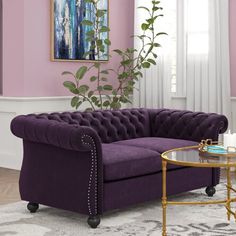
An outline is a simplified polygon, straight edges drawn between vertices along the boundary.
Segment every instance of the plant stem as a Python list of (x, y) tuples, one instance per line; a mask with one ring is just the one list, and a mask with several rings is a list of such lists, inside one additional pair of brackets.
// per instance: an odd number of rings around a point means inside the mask
[(91, 100), (92, 99), (90, 99), (86, 96), (82, 94), (80, 94), (80, 96), (87, 100), (90, 104), (93, 110), (95, 110), (95, 108)]
[[(98, 90), (100, 103), (101, 105), (101, 110), (103, 110), (102, 96), (100, 88), (100, 76), (101, 68), (100, 64), (99, 64), (97, 72), (97, 87), (99, 88)], [(96, 16), (96, 30), (95, 28), (96, 34), (96, 40), (94, 41), (98, 40), (98, 41), (100, 40), (99, 23), (99, 18), (100, 17)], [(100, 50), (98, 44), (95, 42), (97, 49), (98, 61), (100, 61)], [(98, 12), (98, 1), (97, 1), (94, 6), (95, 6), (95, 12)]]

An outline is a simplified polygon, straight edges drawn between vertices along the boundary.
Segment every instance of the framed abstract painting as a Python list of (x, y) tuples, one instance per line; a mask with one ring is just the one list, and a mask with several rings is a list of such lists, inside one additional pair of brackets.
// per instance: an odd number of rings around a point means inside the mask
[[(84, 20), (88, 20), (94, 23), (95, 19), (96, 10), (94, 6), (91, 2), (84, 0), (51, 0), (51, 57), (52, 61), (97, 61), (99, 58), (99, 61), (108, 61), (109, 47), (105, 44), (105, 53), (101, 56), (98, 57), (95, 52), (88, 53), (91, 47), (91, 43), (87, 39), (87, 33), (92, 31), (94, 26), (86, 25), (80, 23)], [(97, 9), (101, 10), (105, 10), (106, 14), (102, 17), (101, 21), (101, 25), (108, 27), (108, 16), (109, 0), (94, 0), (97, 1)], [(108, 32), (104, 32), (100, 34), (100, 38), (104, 40), (108, 38)]]

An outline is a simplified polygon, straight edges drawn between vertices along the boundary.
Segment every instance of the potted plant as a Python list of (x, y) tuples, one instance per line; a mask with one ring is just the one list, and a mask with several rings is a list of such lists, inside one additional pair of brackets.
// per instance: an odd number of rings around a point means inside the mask
[[(163, 32), (156, 32), (156, 28), (155, 25), (159, 17), (164, 16), (158, 13), (163, 9), (159, 6), (160, 1), (153, 0), (150, 8), (143, 6), (139, 6), (140, 10), (146, 11), (148, 17), (141, 25), (143, 33), (140, 35), (131, 36), (138, 38), (141, 43), (140, 49), (128, 48), (124, 50), (120, 49), (113, 50), (113, 53), (119, 54), (120, 60), (118, 68), (102, 69), (102, 63), (98, 60), (103, 57), (105, 53), (105, 47), (112, 45), (108, 37), (104, 39), (101, 38), (101, 33), (110, 31), (109, 27), (107, 27), (101, 24), (103, 18), (108, 11), (98, 9), (98, 4), (100, 0), (85, 0), (86, 3), (92, 4), (95, 11), (95, 17), (93, 22), (85, 18), (81, 23), (82, 24), (91, 28), (86, 35), (86, 39), (90, 46), (90, 50), (86, 52), (86, 56), (93, 54), (99, 59), (89, 66), (82, 66), (74, 73), (67, 71), (63, 72), (62, 75), (68, 75), (72, 76), (73, 81), (69, 80), (66, 81), (62, 84), (74, 95), (71, 101), (71, 107), (78, 109), (82, 103), (87, 102), (91, 105), (87, 110), (104, 109), (119, 109), (125, 103), (132, 103), (130, 100), (130, 96), (133, 92), (135, 84), (139, 79), (143, 77), (142, 69), (147, 69), (156, 64), (157, 55), (155, 50), (162, 45), (157, 42), (158, 36), (167, 34)], [(91, 83), (95, 83), (95, 89), (93, 89), (87, 84), (83, 82), (90, 70), (94, 73), (90, 78)], [(107, 76), (112, 73), (118, 82), (116, 87), (108, 80)]]

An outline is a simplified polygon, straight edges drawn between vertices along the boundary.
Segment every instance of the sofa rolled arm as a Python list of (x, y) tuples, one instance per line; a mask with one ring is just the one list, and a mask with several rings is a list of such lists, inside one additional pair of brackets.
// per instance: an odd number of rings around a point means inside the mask
[[(90, 157), (92, 158), (86, 160), (87, 164), (90, 168), (86, 171), (82, 173), (77, 173), (82, 176), (81, 178), (88, 181), (87, 192), (87, 213), (91, 216), (102, 214), (103, 178), (102, 150), (101, 145), (101, 141), (95, 130), (90, 127), (82, 126), (78, 124), (73, 124), (60, 120), (61, 119), (56, 120), (57, 113), (53, 114), (44, 114), (34, 115), (36, 114), (16, 116), (11, 123), (11, 130), (13, 134), (27, 142), (27, 141), (50, 145), (69, 150), (78, 151), (78, 156), (84, 157), (81, 152), (90, 152)], [(30, 170), (24, 171), (24, 165), (21, 172), (21, 173), (29, 176)], [(78, 164), (85, 162), (78, 158)], [(24, 158), (32, 159), (24, 154)], [(49, 116), (54, 117), (52, 120)]]
[(163, 109), (159, 109), (157, 110), (150, 110), (151, 130), (152, 136), (159, 137), (180, 139), (189, 140), (199, 142), (203, 139), (212, 139), (217, 142), (219, 134), (223, 133), (227, 130), (228, 126), (228, 122), (227, 118), (223, 115), (212, 113), (196, 112), (179, 110)]
[(79, 151), (90, 151), (92, 145), (101, 146), (101, 142), (95, 130), (90, 127), (85, 126), (81, 126), (77, 124), (67, 124), (69, 123), (54, 120), (50, 120), (47, 116), (37, 115), (32, 114), (30, 115), (24, 115), (18, 116), (13, 119), (11, 123), (11, 130), (13, 134), (25, 140), (34, 142), (38, 143), (42, 143), (51, 145), (65, 149)]

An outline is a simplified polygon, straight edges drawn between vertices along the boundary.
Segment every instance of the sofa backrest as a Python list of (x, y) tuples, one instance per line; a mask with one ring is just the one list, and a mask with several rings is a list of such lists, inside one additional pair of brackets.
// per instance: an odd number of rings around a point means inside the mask
[(203, 139), (213, 139), (214, 141), (218, 140), (218, 135), (225, 132), (227, 130), (228, 124), (227, 118), (223, 115), (213, 113), (195, 112), (183, 110), (163, 109), (150, 109), (149, 112), (150, 116), (151, 132), (151, 136), (156, 137), (170, 138), (179, 139), (190, 140), (199, 142)]
[(149, 112), (145, 109), (126, 109), (122, 110), (112, 111), (108, 110), (104, 111), (82, 112), (70, 112), (58, 113), (44, 114), (40, 114), (41, 118), (63, 122), (73, 125), (88, 126), (96, 130), (98, 135), (103, 143), (110, 143), (116, 141), (129, 139), (150, 136)]

